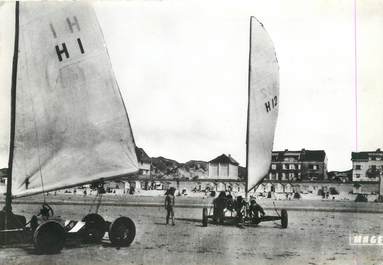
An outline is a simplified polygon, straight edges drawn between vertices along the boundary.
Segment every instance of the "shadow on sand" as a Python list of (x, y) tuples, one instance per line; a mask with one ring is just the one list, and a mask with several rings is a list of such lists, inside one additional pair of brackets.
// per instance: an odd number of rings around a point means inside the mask
[[(276, 223), (273, 223), (273, 226), (269, 225), (264, 225), (247, 223), (240, 225), (234, 221), (233, 220), (227, 221), (226, 220), (223, 224), (219, 224), (212, 220), (208, 220), (208, 225), (219, 226), (230, 226), (234, 227), (243, 228), (250, 227), (255, 228), (270, 229), (270, 228), (274, 229), (276, 228), (283, 229), (280, 224)], [(201, 225), (195, 225), (198, 227), (203, 227), (201, 219), (191, 218), (176, 218), (177, 221), (184, 221), (196, 223), (198, 223)]]
[[(118, 246), (114, 245), (108, 241), (104, 240), (99, 243), (83, 243), (79, 242), (73, 243), (74, 242), (67, 243), (65, 244), (64, 249), (76, 249), (89, 247), (98, 245), (103, 247), (104, 248), (114, 248), (116, 249), (127, 248), (130, 246)], [(61, 252), (49, 254), (40, 252), (35, 249), (32, 243), (30, 244), (14, 245), (11, 247), (19, 248), (23, 250), (29, 255), (36, 255), (38, 256), (43, 255), (47, 255), (51, 256), (52, 255), (57, 255)]]
[(164, 223), (155, 222), (154, 224), (156, 225), (160, 225), (165, 226), (168, 224)]

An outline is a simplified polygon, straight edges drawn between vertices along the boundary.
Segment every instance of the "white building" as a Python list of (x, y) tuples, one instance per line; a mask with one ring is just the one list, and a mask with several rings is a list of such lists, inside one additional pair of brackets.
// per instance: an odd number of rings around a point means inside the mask
[(222, 154), (222, 155), (217, 157), (213, 160), (209, 161), (208, 172), (209, 179), (223, 179), (238, 180), (238, 169), (239, 163), (236, 161), (229, 155)]
[(380, 182), (380, 176), (383, 171), (383, 153), (379, 148), (375, 151), (359, 152), (352, 152), (352, 156), (351, 158), (353, 166), (352, 178), (353, 182)]

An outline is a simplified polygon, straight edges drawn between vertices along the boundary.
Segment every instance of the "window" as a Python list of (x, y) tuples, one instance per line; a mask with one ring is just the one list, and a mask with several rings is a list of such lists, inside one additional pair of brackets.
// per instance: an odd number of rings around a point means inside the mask
[(271, 167), (272, 170), (276, 170), (277, 166), (276, 168), (276, 164), (272, 164)]
[(355, 176), (356, 178), (360, 178), (360, 174), (355, 174)]
[(355, 165), (355, 170), (361, 170), (362, 168), (362, 166), (360, 165)]
[(318, 165), (309, 165), (309, 169), (316, 170), (318, 169)]
[(294, 177), (294, 173), (289, 173), (289, 180), (293, 180), (295, 176)]
[(295, 165), (294, 164), (290, 164), (289, 167), (289, 169), (294, 170), (295, 170)]
[(284, 173), (282, 173), (282, 180), (286, 180), (286, 174)]
[(299, 163), (298, 167), (299, 171), (301, 169), (301, 165)]
[(282, 167), (285, 171), (287, 168), (287, 164), (283, 164)]

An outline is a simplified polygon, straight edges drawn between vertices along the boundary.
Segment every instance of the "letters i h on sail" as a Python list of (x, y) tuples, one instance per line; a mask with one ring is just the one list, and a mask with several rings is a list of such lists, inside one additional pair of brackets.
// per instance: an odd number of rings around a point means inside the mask
[(113, 71), (96, 15), (89, 3), (71, 2), (45, 2), (35, 3), (21, 2), (20, 6), (19, 19), (20, 19), (16, 94), (15, 125), (12, 176), (12, 195), (23, 196), (51, 190), (84, 184), (103, 179), (115, 178), (136, 172), (138, 168), (133, 135), (125, 108)]

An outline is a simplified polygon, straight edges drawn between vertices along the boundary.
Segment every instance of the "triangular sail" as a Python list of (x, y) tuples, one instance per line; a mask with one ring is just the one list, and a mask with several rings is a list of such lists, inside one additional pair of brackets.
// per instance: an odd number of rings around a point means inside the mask
[(273, 44), (262, 24), (255, 18), (251, 16), (250, 27), (250, 43), (249, 76), (249, 94), (247, 140), (247, 189), (248, 191), (261, 182), (264, 177), (268, 174), (270, 167), (274, 137), (278, 113), (279, 103), (279, 68)]
[(133, 136), (123, 101), (112, 70), (111, 64), (94, 10), (87, 3), (71, 2), (20, 2), (19, 55), (16, 92), (15, 130), (12, 167), (12, 195), (16, 197), (88, 183), (99, 180), (118, 177), (136, 172), (138, 168)]

